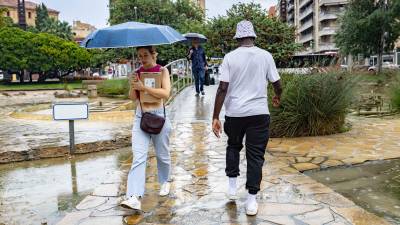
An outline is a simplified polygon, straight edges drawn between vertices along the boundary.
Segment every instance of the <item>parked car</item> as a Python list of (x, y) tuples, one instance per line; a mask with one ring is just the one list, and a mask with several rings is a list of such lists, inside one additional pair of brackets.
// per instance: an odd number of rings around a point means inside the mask
[(3, 81), (4, 79), (4, 74), (2, 70), (0, 70), (0, 81)]
[[(399, 70), (400, 68), (398, 65), (390, 63), (391, 62), (383, 62), (382, 67), (382, 69), (387, 70)], [(373, 72), (377, 72), (378, 69), (377, 64), (376, 66), (372, 66), (368, 68), (368, 71)]]

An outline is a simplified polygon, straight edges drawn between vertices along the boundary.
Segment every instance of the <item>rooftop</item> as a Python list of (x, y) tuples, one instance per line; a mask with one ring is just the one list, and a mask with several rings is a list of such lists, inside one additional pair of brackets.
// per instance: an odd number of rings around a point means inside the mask
[[(18, 0), (0, 0), (0, 7), (10, 7), (17, 8), (18, 4)], [(36, 9), (36, 7), (40, 4), (33, 3), (35, 2), (25, 1), (25, 5), (26, 9)], [(59, 13), (59, 11), (50, 8), (46, 8), (48, 9), (48, 12), (57, 13)]]

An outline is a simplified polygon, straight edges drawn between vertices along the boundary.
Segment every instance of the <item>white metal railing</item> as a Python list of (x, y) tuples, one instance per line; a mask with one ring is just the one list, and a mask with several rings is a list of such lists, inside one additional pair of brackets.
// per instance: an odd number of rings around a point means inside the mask
[(190, 61), (187, 61), (189, 60), (182, 58), (184, 59), (179, 59), (169, 63), (164, 67), (169, 70), (170, 74), (171, 88), (171, 93), (170, 97), (167, 101), (167, 104), (168, 103), (185, 88), (193, 84), (193, 80)]

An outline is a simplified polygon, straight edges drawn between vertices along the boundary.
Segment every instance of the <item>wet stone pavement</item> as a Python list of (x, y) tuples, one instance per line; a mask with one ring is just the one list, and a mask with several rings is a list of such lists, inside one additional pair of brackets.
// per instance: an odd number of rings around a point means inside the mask
[[(50, 103), (58, 101), (87, 101), (87, 98), (69, 99), (56, 99), (54, 96), (54, 91), (37, 91), (33, 92), (11, 92), (6, 96), (0, 93), (0, 163), (27, 160), (37, 158), (43, 158), (38, 156), (40, 154), (44, 155), (44, 159), (52, 155), (64, 156), (68, 148), (57, 149), (56, 147), (69, 146), (69, 133), (67, 121), (47, 121), (31, 119), (17, 119), (10, 116), (13, 112), (20, 110), (25, 107), (40, 104)], [(130, 122), (122, 121), (75, 121), (75, 141), (77, 144), (84, 143), (93, 143), (105, 141), (115, 140), (129, 136), (132, 119)], [(43, 149), (49, 149), (47, 154), (39, 151)]]
[(172, 169), (172, 185), (171, 194), (167, 197), (158, 197), (159, 186), (157, 179), (156, 159), (151, 149), (147, 167), (146, 193), (142, 201), (143, 212), (137, 212), (120, 208), (118, 204), (125, 192), (125, 181), (130, 165), (130, 161), (124, 163), (121, 168), (124, 175), (120, 177), (107, 179), (78, 205), (75, 211), (67, 215), (58, 225), (87, 225), (106, 224), (110, 225), (133, 224), (230, 224), (303, 225), (307, 224), (342, 225), (358, 224), (379, 225), (389, 224), (387, 221), (368, 212), (326, 186), (300, 173), (292, 164), (290, 160), (275, 156), (270, 152), (266, 152), (266, 160), (263, 170), (263, 179), (258, 197), (259, 207), (259, 212), (257, 216), (250, 217), (245, 215), (244, 205), (246, 196), (245, 184), (246, 162), (244, 155), (245, 150), (242, 151), (240, 168), (242, 176), (238, 177), (239, 185), (239, 201), (229, 201), (226, 196), (228, 179), (225, 175), (225, 157), (226, 135), (217, 140), (211, 132), (210, 121), (216, 86), (206, 88), (206, 97), (194, 98), (194, 91), (189, 87), (172, 103), (170, 115), (173, 121), (174, 130), (171, 139), (171, 150), (173, 162)]

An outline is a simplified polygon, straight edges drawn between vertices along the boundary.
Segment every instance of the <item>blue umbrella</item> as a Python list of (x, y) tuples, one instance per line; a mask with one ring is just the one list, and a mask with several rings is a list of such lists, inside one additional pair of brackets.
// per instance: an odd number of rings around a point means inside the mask
[(150, 46), (157, 45), (170, 44), (186, 40), (181, 34), (172, 28), (168, 26), (162, 25), (158, 25), (135, 22), (129, 22), (117, 25), (106, 28), (97, 30), (90, 34), (81, 44), (82, 47), (89, 48), (123, 48), (143, 46)]
[(200, 43), (204, 43), (207, 42), (207, 38), (203, 35), (198, 33), (187, 33), (183, 35), (186, 39), (187, 44), (188, 43), (190, 43), (195, 39), (197, 39)]

